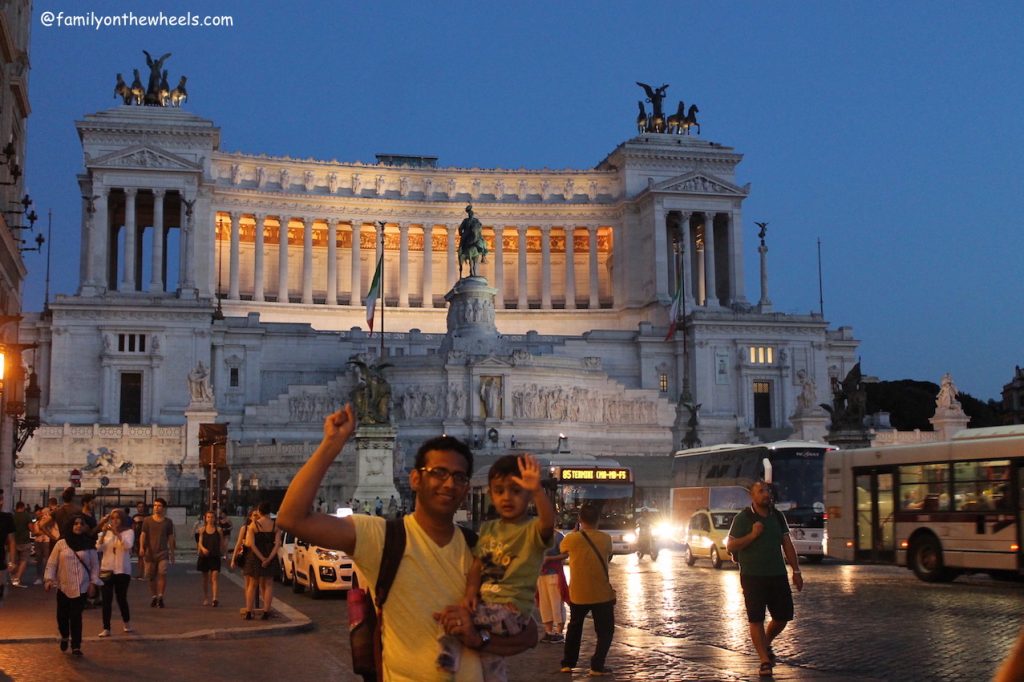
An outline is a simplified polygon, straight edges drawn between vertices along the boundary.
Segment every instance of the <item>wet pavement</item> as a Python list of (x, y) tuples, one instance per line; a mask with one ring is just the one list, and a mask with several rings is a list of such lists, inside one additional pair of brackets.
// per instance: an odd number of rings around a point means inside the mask
[[(101, 626), (99, 608), (85, 611), (85, 656), (78, 660), (58, 651), (53, 599), (38, 587), (12, 590), (0, 612), (0, 680), (126, 680), (218, 678), (256, 680), (354, 680), (350, 668), (344, 595), (331, 593), (318, 601), (276, 585), (274, 617), (267, 621), (241, 621), (242, 592), (237, 574), (222, 577), (220, 608), (203, 607), (199, 575), (194, 570), (194, 559), (182, 560), (171, 571), (165, 609), (150, 609), (147, 583), (133, 580), (129, 593), (135, 634), (122, 635), (115, 605), (113, 638), (96, 639)], [(806, 589), (796, 597), (796, 618), (777, 641), (775, 679), (783, 681), (906, 680), (988, 680), (1008, 650), (1024, 618), (1024, 583), (997, 582), (985, 577), (968, 577), (946, 585), (924, 584), (903, 568), (828, 564), (804, 567)], [(615, 680), (757, 680), (757, 659), (749, 642), (736, 569), (714, 570), (703, 561), (689, 568), (678, 554), (664, 551), (657, 562), (617, 556), (610, 573), (618, 594), (616, 635), (607, 663), (615, 669)], [(515, 658), (510, 679), (533, 681), (583, 679), (587, 669), (578, 669), (571, 675), (557, 673), (562, 646), (544, 643)], [(585, 663), (593, 646), (592, 626), (586, 625), (580, 661)]]

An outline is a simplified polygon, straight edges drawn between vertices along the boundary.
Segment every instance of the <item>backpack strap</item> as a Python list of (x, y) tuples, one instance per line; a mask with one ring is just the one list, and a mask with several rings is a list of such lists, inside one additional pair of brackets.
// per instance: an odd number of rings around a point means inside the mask
[(463, 534), (466, 544), (470, 549), (474, 548), (478, 541), (478, 534), (466, 527), (456, 523), (456, 526)]
[(395, 578), (404, 553), (407, 538), (403, 517), (386, 520), (384, 544), (382, 550), (382, 558), (374, 592), (377, 611), (382, 609)]

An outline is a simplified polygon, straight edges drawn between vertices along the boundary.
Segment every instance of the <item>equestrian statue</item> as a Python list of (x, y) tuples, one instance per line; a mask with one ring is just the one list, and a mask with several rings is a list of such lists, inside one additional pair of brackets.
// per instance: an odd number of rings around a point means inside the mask
[(460, 278), (462, 277), (464, 263), (469, 263), (469, 277), (477, 277), (477, 262), (486, 263), (486, 256), (488, 252), (487, 246), (482, 234), (482, 224), (474, 215), (472, 205), (468, 205), (465, 209), (468, 215), (462, 222), (458, 228), (459, 242), (458, 256), (459, 260)]

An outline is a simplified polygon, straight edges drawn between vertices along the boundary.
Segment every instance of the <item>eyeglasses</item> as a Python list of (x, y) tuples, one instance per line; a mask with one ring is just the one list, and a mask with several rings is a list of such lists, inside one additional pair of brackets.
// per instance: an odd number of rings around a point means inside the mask
[(435, 481), (439, 483), (443, 483), (451, 478), (457, 486), (465, 486), (469, 484), (470, 478), (466, 473), (459, 471), (453, 472), (443, 467), (420, 467), (419, 470), (425, 473)]

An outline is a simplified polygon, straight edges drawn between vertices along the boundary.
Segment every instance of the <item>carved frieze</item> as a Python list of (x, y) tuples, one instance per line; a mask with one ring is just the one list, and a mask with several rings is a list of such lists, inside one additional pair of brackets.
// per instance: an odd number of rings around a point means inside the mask
[(529, 384), (512, 388), (512, 418), (548, 420), (557, 422), (655, 425), (658, 420), (658, 406), (656, 402), (641, 398), (631, 399), (603, 394), (595, 390), (579, 387), (543, 386)]

